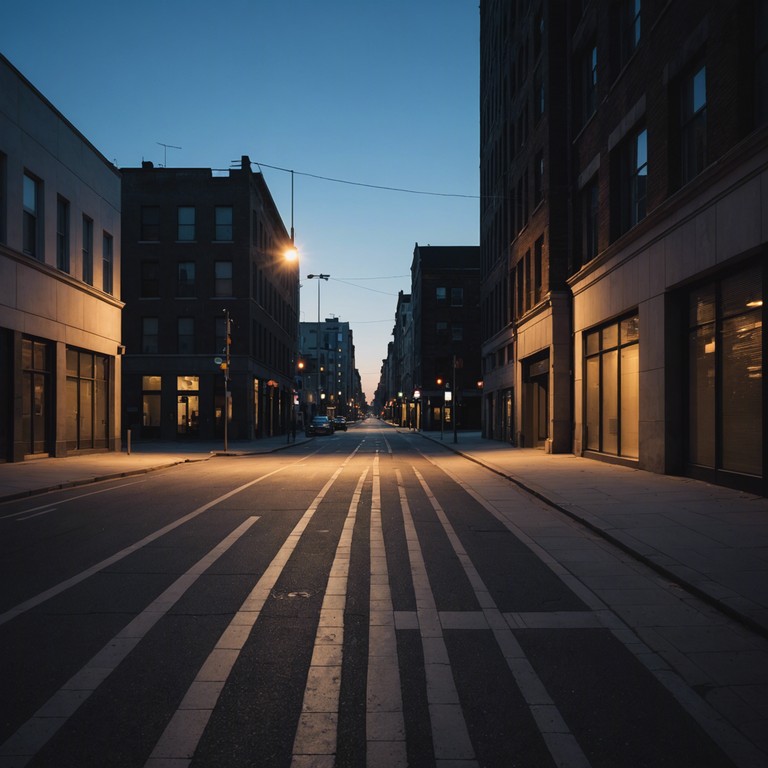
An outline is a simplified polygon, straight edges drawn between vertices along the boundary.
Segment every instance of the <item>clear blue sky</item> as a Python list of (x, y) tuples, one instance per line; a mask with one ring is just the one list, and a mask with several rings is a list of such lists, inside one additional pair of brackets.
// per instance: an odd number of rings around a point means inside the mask
[[(163, 165), (166, 151), (158, 142), (182, 147), (167, 150), (167, 166), (227, 168), (244, 154), (257, 162), (294, 170), (294, 223), (302, 273), (330, 273), (331, 281), (320, 284), (321, 316), (334, 315), (351, 324), (364, 391), (371, 400), (394, 323), (397, 292), (410, 290), (410, 268), (414, 244), (475, 245), (479, 243), (479, 13), (477, 0), (221, 0), (212, 3), (195, 0), (52, 0), (8, 2), (0, 4), (0, 51), (109, 159), (121, 167), (137, 167), (144, 159)], [(262, 171), (288, 229), (291, 217), (290, 174), (264, 167)], [(317, 283), (302, 279), (301, 320), (317, 319)], [(303, 173), (366, 184), (442, 194), (411, 194), (325, 181)]]

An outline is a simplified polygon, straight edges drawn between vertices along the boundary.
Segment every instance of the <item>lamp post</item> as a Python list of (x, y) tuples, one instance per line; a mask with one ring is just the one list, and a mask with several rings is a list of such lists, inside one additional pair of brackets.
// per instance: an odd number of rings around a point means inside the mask
[(317, 354), (316, 363), (316, 408), (318, 408), (320, 396), (320, 280), (329, 281), (330, 274), (309, 274), (306, 279), (317, 279), (318, 292), (317, 307), (317, 329), (316, 350)]

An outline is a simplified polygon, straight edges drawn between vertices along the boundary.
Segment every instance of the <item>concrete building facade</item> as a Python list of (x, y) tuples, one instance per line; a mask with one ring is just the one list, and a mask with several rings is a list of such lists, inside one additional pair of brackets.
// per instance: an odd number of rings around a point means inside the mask
[(6, 59), (0, 55), (0, 461), (16, 461), (37, 457), (120, 449), (121, 413), (121, 188), (119, 171)]

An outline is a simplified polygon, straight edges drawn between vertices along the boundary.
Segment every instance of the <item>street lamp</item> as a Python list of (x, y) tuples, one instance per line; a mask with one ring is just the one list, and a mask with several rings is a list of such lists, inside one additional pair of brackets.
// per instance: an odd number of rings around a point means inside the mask
[(318, 292), (317, 307), (317, 330), (316, 349), (317, 353), (316, 366), (316, 390), (317, 394), (316, 401), (316, 408), (320, 399), (320, 281), (323, 280), (328, 281), (330, 276), (329, 274), (308, 274), (306, 279), (317, 279)]

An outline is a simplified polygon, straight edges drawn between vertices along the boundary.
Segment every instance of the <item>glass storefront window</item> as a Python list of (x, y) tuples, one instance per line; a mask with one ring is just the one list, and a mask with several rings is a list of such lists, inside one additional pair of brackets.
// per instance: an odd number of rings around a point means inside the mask
[(109, 388), (108, 384), (109, 364), (106, 356), (68, 347), (66, 354), (67, 376), (66, 386), (67, 428), (67, 448), (72, 450), (96, 448), (107, 448), (109, 444)]
[(635, 314), (585, 334), (584, 430), (586, 449), (631, 458), (639, 458), (639, 316)]

